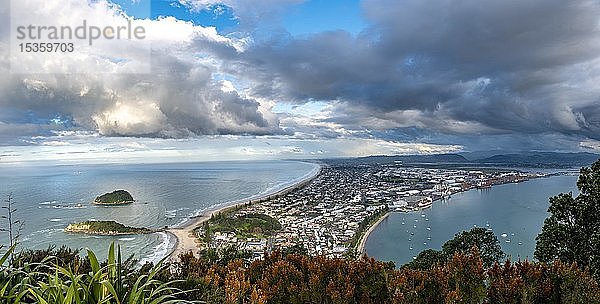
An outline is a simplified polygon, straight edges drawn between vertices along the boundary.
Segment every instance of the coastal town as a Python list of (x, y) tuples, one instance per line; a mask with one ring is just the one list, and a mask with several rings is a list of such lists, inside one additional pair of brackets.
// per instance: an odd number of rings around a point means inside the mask
[[(202, 249), (211, 248), (215, 249), (231, 247), (250, 252), (253, 259), (260, 259), (267, 253), (288, 248), (300, 248), (310, 255), (322, 255), (330, 257), (359, 256), (370, 227), (389, 212), (412, 212), (431, 207), (434, 201), (449, 199), (453, 194), (472, 189), (485, 189), (499, 184), (516, 183), (543, 176), (543, 174), (491, 169), (450, 169), (404, 166), (400, 163), (384, 164), (370, 164), (335, 162), (323, 163), (319, 173), (311, 180), (294, 189), (215, 214), (194, 231), (197, 238), (202, 241)], [(227, 219), (227, 225), (223, 226), (223, 219)]]

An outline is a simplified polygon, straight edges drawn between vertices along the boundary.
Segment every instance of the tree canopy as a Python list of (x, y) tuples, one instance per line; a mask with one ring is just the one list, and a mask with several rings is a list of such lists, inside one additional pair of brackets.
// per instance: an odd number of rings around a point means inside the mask
[(464, 231), (456, 234), (454, 238), (444, 243), (440, 252), (432, 249), (425, 250), (420, 253), (415, 260), (408, 264), (408, 267), (415, 269), (427, 269), (436, 264), (441, 264), (458, 253), (467, 254), (476, 246), (483, 263), (486, 267), (490, 267), (505, 256), (502, 250), (498, 240), (492, 232), (482, 228), (476, 227), (468, 231)]
[(591, 271), (596, 277), (600, 276), (600, 159), (589, 167), (581, 168), (577, 184), (579, 195), (575, 198), (572, 193), (563, 193), (550, 198), (550, 206), (548, 211), (551, 215), (545, 220), (541, 232), (538, 236), (534, 255), (539, 261), (550, 262), (554, 260), (560, 260), (567, 263), (575, 263), (583, 267), (590, 267)]

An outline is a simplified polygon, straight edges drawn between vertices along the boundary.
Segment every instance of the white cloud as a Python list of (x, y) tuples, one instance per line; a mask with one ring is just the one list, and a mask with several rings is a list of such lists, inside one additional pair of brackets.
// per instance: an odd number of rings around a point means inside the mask
[(44, 141), (42, 144), (42, 145), (47, 146), (67, 146), (71, 144), (70, 143), (65, 141), (50, 140), (52, 141)]
[(568, 130), (577, 130), (581, 129), (579, 122), (578, 116), (574, 113), (571, 107), (567, 105), (559, 105), (554, 112), (554, 117), (559, 124), (564, 128)]
[(580, 147), (591, 152), (598, 153), (600, 153), (600, 141), (596, 140), (588, 139), (580, 142)]
[[(462, 147), (454, 145), (442, 145), (394, 142), (376, 139), (343, 138), (329, 139), (304, 139), (285, 136), (260, 136), (256, 137), (236, 136), (207, 136), (183, 139), (162, 139), (138, 138), (133, 141), (129, 138), (89, 137), (83, 138), (75, 134), (71, 137), (66, 135), (39, 138), (32, 143), (37, 145), (0, 147), (0, 164), (35, 163), (39, 161), (48, 162), (89, 162), (93, 163), (116, 162), (170, 162), (193, 161), (248, 160), (275, 159), (297, 159), (343, 157), (353, 157), (375, 155), (444, 153), (461, 151)], [(69, 145), (55, 144), (68, 141)]]

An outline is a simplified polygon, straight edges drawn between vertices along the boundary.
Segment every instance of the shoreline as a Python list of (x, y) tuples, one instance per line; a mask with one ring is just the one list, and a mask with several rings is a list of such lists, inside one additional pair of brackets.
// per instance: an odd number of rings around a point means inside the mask
[[(357, 248), (357, 257), (361, 257), (366, 254), (366, 243), (369, 236), (378, 225), (394, 211), (390, 210), (377, 221), (370, 226), (368, 230), (362, 235), (361, 239)], [(465, 193), (472, 190), (487, 190), (493, 187), (508, 184), (510, 183), (502, 183), (500, 184), (496, 184), (486, 188), (481, 189), (479, 188), (472, 188), (464, 191), (460, 191), (452, 194)], [(524, 181), (520, 181), (519, 183), (530, 181), (536, 179), (550, 177), (554, 175), (544, 175), (546, 176), (532, 178)], [(432, 207), (433, 203), (443, 200), (439, 198), (432, 201), (432, 205), (428, 207), (420, 209), (421, 210), (427, 209)], [(415, 212), (415, 210), (410, 210), (406, 213)]]
[(133, 203), (136, 201), (127, 201), (111, 203), (104, 203), (100, 202), (92, 201), (92, 204), (98, 206), (115, 206), (128, 205)]
[(360, 258), (365, 255), (366, 255), (366, 243), (369, 236), (376, 227), (385, 219), (389, 216), (392, 211), (388, 211), (383, 215), (366, 230), (361, 237), (359, 244), (357, 247), (357, 257)]
[(173, 261), (177, 259), (182, 254), (191, 251), (196, 257), (199, 252), (198, 246), (200, 243), (193, 230), (211, 218), (215, 214), (239, 207), (248, 204), (252, 204), (278, 196), (284, 195), (288, 193), (304, 186), (309, 183), (320, 174), (322, 167), (319, 163), (313, 163), (317, 167), (291, 184), (281, 189), (274, 192), (269, 192), (252, 197), (235, 201), (216, 207), (210, 207), (199, 215), (190, 218), (179, 227), (162, 230), (175, 239), (175, 244), (166, 255), (167, 259)]

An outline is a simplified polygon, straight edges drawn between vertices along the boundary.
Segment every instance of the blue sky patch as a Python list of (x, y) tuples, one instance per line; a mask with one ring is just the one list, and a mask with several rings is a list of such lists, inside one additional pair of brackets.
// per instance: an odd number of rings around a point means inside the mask
[[(358, 33), (366, 27), (366, 23), (362, 17), (360, 0), (310, 0), (296, 5), (292, 5), (285, 10), (281, 19), (283, 28), (294, 36), (308, 35), (326, 31), (344, 30), (354, 34)], [(226, 34), (235, 31), (239, 23), (232, 8), (222, 4), (215, 4), (199, 11), (193, 10), (175, 0), (141, 0), (137, 1), (127, 0), (111, 0), (120, 6), (127, 15), (142, 19), (148, 18), (155, 19), (167, 16), (171, 16), (184, 21), (189, 21), (205, 27), (215, 27), (219, 33)]]
[(172, 16), (180, 20), (191, 22), (196, 25), (200, 25), (204, 27), (215, 27), (219, 33), (225, 33), (233, 29), (238, 25), (238, 21), (235, 17), (231, 8), (220, 4), (211, 6), (199, 11), (194, 11), (183, 5), (179, 1), (169, 0), (142, 0), (138, 1), (126, 0), (111, 0), (120, 6), (127, 15), (142, 19), (148, 18), (155, 19), (162, 17)]

